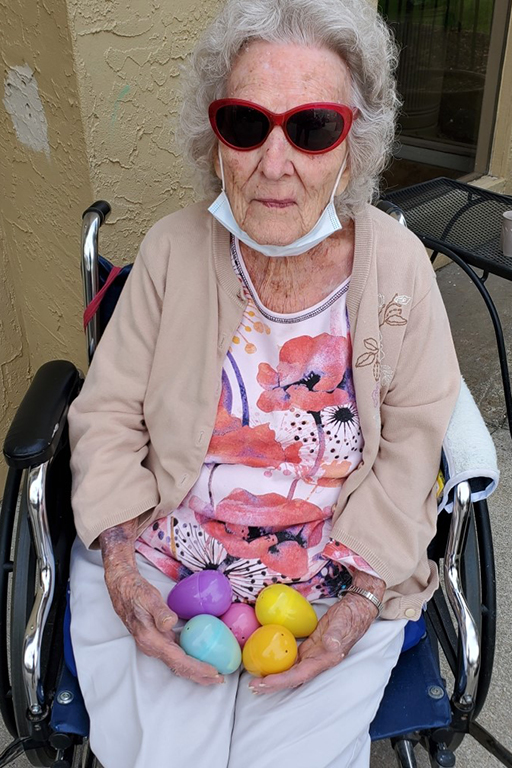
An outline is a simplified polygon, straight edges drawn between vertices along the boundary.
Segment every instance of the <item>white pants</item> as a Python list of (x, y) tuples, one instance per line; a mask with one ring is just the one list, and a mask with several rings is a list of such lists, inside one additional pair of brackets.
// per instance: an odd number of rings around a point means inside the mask
[[(88, 550), (78, 541), (73, 548), (71, 567), (71, 631), (80, 684), (91, 720), (90, 739), (92, 750), (105, 768), (277, 768), (368, 768), (370, 757), (369, 726), (375, 715), (385, 687), (401, 649), (405, 621), (375, 621), (343, 662), (299, 688), (267, 695), (253, 695), (249, 688), (250, 675), (242, 670), (226, 677), (223, 685), (204, 687), (173, 675), (161, 661), (142, 654), (112, 607), (105, 585), (101, 553)], [(137, 554), (140, 573), (166, 596), (174, 583)], [(323, 599), (313, 604), (319, 617), (335, 600)]]

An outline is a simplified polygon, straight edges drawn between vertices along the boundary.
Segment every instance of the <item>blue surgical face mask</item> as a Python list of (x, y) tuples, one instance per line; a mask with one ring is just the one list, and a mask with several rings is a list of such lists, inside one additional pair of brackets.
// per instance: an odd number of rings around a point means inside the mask
[(261, 244), (252, 239), (237, 223), (233, 214), (225, 189), (225, 180), (221, 153), (219, 148), (219, 158), (222, 180), (222, 190), (220, 194), (208, 209), (215, 219), (233, 235), (243, 242), (250, 248), (269, 257), (286, 257), (303, 254), (325, 240), (331, 235), (342, 228), (334, 204), (334, 198), (337, 187), (346, 166), (347, 158), (346, 154), (339, 172), (328, 204), (315, 225), (306, 235), (287, 245), (275, 245)]

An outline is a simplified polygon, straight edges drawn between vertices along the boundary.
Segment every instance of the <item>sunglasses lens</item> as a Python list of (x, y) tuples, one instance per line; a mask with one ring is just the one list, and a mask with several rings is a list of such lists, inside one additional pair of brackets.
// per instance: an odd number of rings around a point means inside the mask
[(334, 145), (343, 133), (345, 122), (341, 114), (333, 110), (318, 108), (300, 110), (289, 118), (286, 125), (288, 135), (291, 142), (300, 149), (311, 152), (325, 150)]
[(233, 146), (242, 149), (248, 149), (262, 143), (269, 132), (269, 120), (260, 110), (241, 105), (224, 105), (217, 110), (215, 119), (217, 129), (224, 140)]

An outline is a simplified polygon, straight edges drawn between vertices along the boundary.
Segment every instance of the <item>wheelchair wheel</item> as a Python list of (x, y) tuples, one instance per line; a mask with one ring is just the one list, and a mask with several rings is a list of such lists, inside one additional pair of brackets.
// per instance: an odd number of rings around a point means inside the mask
[[(23, 678), (23, 647), (26, 628), (32, 608), (36, 591), (37, 569), (37, 559), (32, 540), (27, 502), (27, 473), (25, 473), (21, 495), (21, 500), (14, 543), (14, 563), (11, 598), (10, 639), (10, 660), (12, 696), (16, 726), (20, 738), (35, 738), (34, 727), (28, 717), (28, 701)], [(48, 649), (55, 637), (58, 623), (55, 618), (57, 613), (58, 596), (57, 589), (44, 632), (41, 666), (46, 695), (51, 700), (57, 673), (57, 662), (49, 658)], [(60, 755), (42, 735), (41, 745), (24, 752), (31, 765), (43, 768), (52, 767)], [(74, 746), (65, 757), (71, 766)], [(47, 723), (42, 723), (42, 729), (48, 731)]]

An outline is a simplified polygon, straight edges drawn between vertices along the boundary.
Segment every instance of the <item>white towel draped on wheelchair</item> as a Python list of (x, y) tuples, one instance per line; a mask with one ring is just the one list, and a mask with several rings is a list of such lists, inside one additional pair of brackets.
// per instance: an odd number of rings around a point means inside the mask
[(453, 509), (453, 490), (461, 482), (468, 481), (470, 485), (472, 502), (480, 501), (489, 497), (497, 486), (500, 474), (497, 465), (496, 450), (490, 434), (477, 406), (464, 380), (462, 378), (460, 393), (444, 439), (441, 465), (444, 485), (438, 496), (438, 512), (445, 510), (450, 513)]

